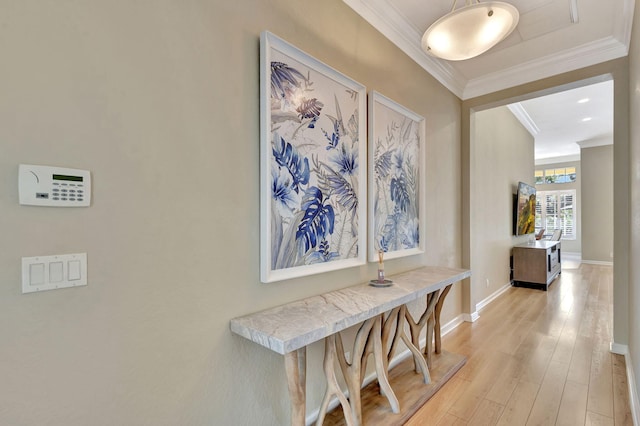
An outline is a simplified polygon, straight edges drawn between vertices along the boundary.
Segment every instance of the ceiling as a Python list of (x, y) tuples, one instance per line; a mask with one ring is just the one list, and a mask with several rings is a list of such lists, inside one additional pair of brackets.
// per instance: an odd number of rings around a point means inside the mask
[[(520, 22), (512, 34), (489, 51), (477, 57), (463, 61), (447, 61), (435, 58), (423, 52), (420, 45), (422, 34), (431, 24), (452, 9), (453, 0), (342, 0), (451, 91), (463, 100), (625, 56), (628, 52), (635, 0), (503, 0), (517, 7), (520, 13)], [(457, 8), (464, 4), (464, 0), (458, 0)]]
[(580, 159), (580, 149), (609, 144), (613, 144), (613, 81), (607, 81), (531, 99), (513, 104), (507, 106), (533, 136), (535, 140), (535, 156), (536, 164), (542, 164), (561, 161), (576, 160)]
[[(454, 0), (342, 0), (347, 4), (452, 92), (464, 100), (628, 55), (635, 0), (502, 0), (515, 6), (520, 11), (520, 19), (517, 27), (505, 40), (478, 57), (462, 61), (448, 61), (434, 58), (421, 50), (421, 35), (436, 20), (451, 11)], [(538, 164), (555, 161), (560, 157), (579, 159), (580, 148), (613, 143), (613, 83), (609, 81), (512, 104), (508, 107), (535, 138), (535, 157)], [(456, 9), (464, 5), (465, 0), (459, 0)], [(578, 104), (579, 100), (589, 98), (588, 102)]]

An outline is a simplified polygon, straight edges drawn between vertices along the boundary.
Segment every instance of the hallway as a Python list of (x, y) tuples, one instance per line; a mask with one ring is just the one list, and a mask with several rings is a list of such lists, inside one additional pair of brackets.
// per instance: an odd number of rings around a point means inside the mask
[(429, 401), (414, 415), (407, 425), (632, 425), (624, 357), (609, 352), (612, 330), (612, 267), (565, 262), (561, 276), (549, 287), (549, 292), (531, 289), (510, 287), (506, 292), (480, 312), (480, 319), (474, 323), (464, 323), (443, 338), (443, 349), (468, 356), (467, 364)]

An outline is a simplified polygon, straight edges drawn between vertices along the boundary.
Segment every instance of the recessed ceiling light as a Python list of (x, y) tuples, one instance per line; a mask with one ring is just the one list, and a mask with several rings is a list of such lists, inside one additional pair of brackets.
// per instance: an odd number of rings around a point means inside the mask
[(581, 120), (583, 122), (587, 122), (592, 120), (592, 117), (586, 117)]
[(588, 98), (584, 98), (579, 100), (576, 102), (580, 104), (589, 102), (591, 100)]

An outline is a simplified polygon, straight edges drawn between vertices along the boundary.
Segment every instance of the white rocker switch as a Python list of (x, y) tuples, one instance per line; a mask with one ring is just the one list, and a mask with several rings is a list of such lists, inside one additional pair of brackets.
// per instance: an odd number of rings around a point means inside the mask
[(63, 262), (59, 261), (49, 263), (49, 283), (58, 283), (63, 281)]
[(69, 281), (71, 281), (80, 280), (81, 276), (81, 268), (80, 261), (78, 260), (72, 260), (68, 262), (68, 277)]
[(45, 281), (45, 267), (44, 263), (34, 263), (29, 266), (29, 281), (30, 285), (42, 285)]

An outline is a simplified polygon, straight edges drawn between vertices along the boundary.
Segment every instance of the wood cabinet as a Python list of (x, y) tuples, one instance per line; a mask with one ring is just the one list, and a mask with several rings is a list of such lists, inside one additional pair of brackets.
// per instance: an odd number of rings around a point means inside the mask
[(555, 241), (539, 240), (532, 243), (523, 244), (513, 247), (513, 284), (517, 286), (542, 286), (546, 291), (548, 286), (561, 272), (561, 245), (559, 241)]

